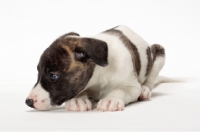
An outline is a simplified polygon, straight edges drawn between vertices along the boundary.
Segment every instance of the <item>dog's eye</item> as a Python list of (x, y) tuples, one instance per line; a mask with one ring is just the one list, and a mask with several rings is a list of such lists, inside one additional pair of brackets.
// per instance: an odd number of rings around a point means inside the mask
[(58, 76), (56, 74), (50, 73), (50, 78), (49, 79), (53, 82), (55, 82), (58, 78)]
[(76, 55), (77, 59), (80, 59), (85, 57), (87, 55), (85, 53), (81, 52), (76, 52)]
[(86, 61), (88, 58), (87, 54), (83, 53), (85, 52), (78, 51), (76, 52), (75, 53), (77, 60), (82, 61)]

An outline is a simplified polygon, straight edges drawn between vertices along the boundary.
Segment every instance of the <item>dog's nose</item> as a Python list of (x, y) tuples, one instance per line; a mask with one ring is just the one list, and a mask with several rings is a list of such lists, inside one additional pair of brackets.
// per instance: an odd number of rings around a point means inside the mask
[(29, 107), (34, 108), (34, 104), (33, 106), (34, 102), (33, 99), (26, 99), (25, 103), (26, 103)]

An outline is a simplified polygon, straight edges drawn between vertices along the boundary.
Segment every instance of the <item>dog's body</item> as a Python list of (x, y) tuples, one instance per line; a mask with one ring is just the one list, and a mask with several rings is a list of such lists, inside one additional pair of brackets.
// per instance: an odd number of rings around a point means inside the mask
[(164, 64), (165, 58), (164, 48), (162, 46), (155, 44), (151, 46), (139, 36), (126, 26), (119, 26), (103, 32), (91, 38), (81, 38), (77, 33), (70, 33), (62, 36), (53, 43), (42, 55), (38, 67), (39, 74), (37, 83), (26, 101), (28, 105), (39, 110), (47, 110), (66, 101), (66, 109), (74, 111), (85, 111), (91, 109), (92, 105), (89, 99), (91, 97), (96, 100), (99, 100), (97, 107), (98, 110), (108, 111), (122, 110), (126, 104), (137, 101), (139, 97), (142, 98), (150, 98), (151, 91), (153, 87), (153, 84)]

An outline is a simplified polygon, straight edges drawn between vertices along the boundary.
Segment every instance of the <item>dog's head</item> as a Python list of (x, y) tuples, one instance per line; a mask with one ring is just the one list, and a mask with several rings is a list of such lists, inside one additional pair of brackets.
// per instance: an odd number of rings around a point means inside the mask
[(60, 105), (66, 101), (74, 97), (84, 90), (88, 82), (92, 76), (96, 64), (101, 66), (105, 66), (108, 64), (107, 59), (108, 55), (108, 51), (107, 44), (103, 41), (91, 38), (84, 38), (80, 37), (77, 33), (69, 33), (62, 36), (56, 40), (45, 50), (41, 56), (39, 63), (37, 67), (38, 73), (38, 79), (26, 101), (27, 105), (34, 108), (38, 110), (48, 110), (56, 106)]

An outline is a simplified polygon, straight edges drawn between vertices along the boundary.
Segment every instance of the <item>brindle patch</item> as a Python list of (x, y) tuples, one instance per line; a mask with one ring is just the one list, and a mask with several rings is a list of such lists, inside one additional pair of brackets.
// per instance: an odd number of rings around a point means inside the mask
[(154, 62), (157, 56), (165, 56), (165, 50), (161, 45), (157, 44), (153, 44), (151, 47), (151, 51), (153, 54), (153, 62)]
[(63, 44), (62, 47), (68, 52), (71, 59), (71, 62), (69, 68), (68, 67), (68, 72), (69, 72), (76, 68), (77, 67), (83, 68), (82, 65), (82, 63), (77, 61), (76, 60), (74, 54), (74, 52), (67, 46)]
[(104, 33), (107, 33), (118, 36), (123, 43), (127, 48), (131, 54), (132, 58), (132, 59), (134, 70), (135, 71), (137, 76), (139, 76), (141, 68), (140, 56), (139, 55), (137, 47), (120, 31), (115, 29), (112, 29), (104, 31)]
[(147, 66), (146, 72), (145, 76), (147, 76), (149, 73), (152, 67), (153, 61), (151, 57), (151, 50), (149, 46), (146, 50), (147, 58), (148, 61)]

